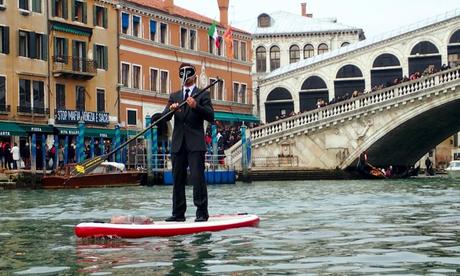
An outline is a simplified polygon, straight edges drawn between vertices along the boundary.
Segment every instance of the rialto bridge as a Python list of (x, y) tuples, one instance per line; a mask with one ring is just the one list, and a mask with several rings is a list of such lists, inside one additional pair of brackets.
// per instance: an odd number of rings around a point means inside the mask
[[(370, 41), (364, 41), (281, 68), (268, 75), (260, 85), (260, 97), (264, 103), (260, 105), (261, 118), (267, 124), (247, 131), (251, 141), (253, 166), (280, 166), (279, 158), (291, 157), (296, 167), (308, 169), (345, 169), (355, 164), (359, 156), (364, 150), (368, 151), (369, 161), (376, 166), (401, 165), (412, 165), (431, 149), (447, 138), (460, 130), (460, 68), (456, 67), (376, 91), (370, 92), (372, 86), (389, 82), (417, 72), (422, 72), (429, 66), (439, 70), (444, 63), (455, 66), (460, 54), (460, 9)], [(314, 108), (318, 98), (328, 101), (351, 93), (356, 90), (369, 92), (359, 96), (320, 108)], [(232, 163), (239, 166), (241, 158), (241, 142), (226, 152)], [(275, 117), (293, 111), (300, 114), (280, 120), (274, 121)], [(278, 158), (277, 162), (270, 164), (270, 158)], [(266, 160), (259, 165), (258, 160)]]

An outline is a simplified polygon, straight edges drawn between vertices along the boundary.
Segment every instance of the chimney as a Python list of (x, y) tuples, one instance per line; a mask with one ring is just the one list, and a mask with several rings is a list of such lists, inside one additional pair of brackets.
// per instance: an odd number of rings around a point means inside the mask
[(218, 0), (218, 4), (220, 12), (220, 24), (227, 26), (228, 24), (228, 14), (229, 0)]
[(305, 3), (301, 3), (301, 14), (302, 16), (312, 18), (313, 16), (313, 14), (307, 14), (307, 3), (303, 2)]
[(165, 8), (170, 14), (173, 13), (174, 9), (174, 0), (163, 0), (164, 2), (164, 6)]

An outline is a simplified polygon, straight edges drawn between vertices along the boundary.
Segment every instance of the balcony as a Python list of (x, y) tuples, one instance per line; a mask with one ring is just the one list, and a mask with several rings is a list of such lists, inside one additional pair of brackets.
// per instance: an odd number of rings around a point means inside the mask
[(96, 76), (97, 72), (97, 68), (95, 60), (84, 59), (79, 57), (65, 56), (53, 56), (53, 75), (56, 77), (62, 77), (67, 78), (87, 80), (91, 79)]
[(49, 110), (48, 108), (34, 107), (33, 108), (29, 106), (18, 106), (17, 108), (17, 112), (22, 115), (33, 115), (42, 116), (49, 115)]
[(0, 115), (3, 114), (8, 114), (10, 111), (10, 105), (0, 105)]

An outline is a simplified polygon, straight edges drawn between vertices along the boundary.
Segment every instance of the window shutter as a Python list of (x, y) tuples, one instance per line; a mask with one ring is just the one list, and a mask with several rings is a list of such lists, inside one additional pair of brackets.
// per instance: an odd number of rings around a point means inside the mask
[(106, 28), (108, 27), (108, 16), (107, 12), (108, 14), (108, 10), (109, 9), (105, 8), (103, 10), (103, 27)]
[(108, 70), (108, 47), (106, 46), (102, 49), (104, 49), (104, 54), (103, 59), (104, 57), (104, 63), (103, 68), (106, 70)]
[(77, 48), (76, 41), (74, 40), (72, 40), (72, 57), (78, 57), (77, 54)]
[(41, 36), (42, 40), (42, 55), (44, 61), (45, 59), (45, 62), (48, 58), (48, 35), (44, 34)]
[(97, 6), (95, 5), (93, 5), (93, 26), (97, 26)]
[(67, 64), (68, 62), (68, 55), (69, 57), (68, 48), (68, 39), (64, 38), (63, 40), (64, 45), (63, 49), (64, 49), (63, 53), (64, 57), (64, 63)]
[(62, 5), (63, 14), (63, 18), (66, 19), (68, 18), (68, 0), (63, 0)]
[(9, 54), (9, 27), (6, 26), (2, 28), (3, 34), (3, 46), (4, 52), (5, 54)]
[[(75, 19), (75, 4), (76, 0), (71, 0), (72, 5), (71, 10), (71, 21), (74, 21)], [(67, 0), (63, 0), (65, 1)]]
[(29, 39), (28, 43), (29, 57), (31, 58), (35, 58), (37, 57), (36, 48), (36, 33), (34, 32), (29, 32), (28, 35)]
[(98, 61), (99, 60), (98, 58), (97, 45), (95, 44), (93, 44), (93, 59), (96, 64), (96, 68), (101, 68), (101, 66)]
[(51, 14), (53, 17), (56, 16), (56, 12), (55, 8), (56, 0), (52, 0), (51, 3)]
[(86, 25), (87, 21), (87, 3), (85, 2), (83, 2), (83, 23), (85, 23)]
[(59, 53), (58, 52), (58, 38), (56, 37), (54, 37), (54, 45), (53, 43), (54, 47), (53, 45), (54, 49), (54, 58), (56, 61), (56, 57), (57, 58)]

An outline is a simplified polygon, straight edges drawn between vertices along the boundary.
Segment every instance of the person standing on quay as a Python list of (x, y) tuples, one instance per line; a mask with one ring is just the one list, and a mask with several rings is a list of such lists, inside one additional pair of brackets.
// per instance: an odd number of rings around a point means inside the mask
[[(179, 75), (183, 85), (182, 89), (170, 95), (168, 103), (163, 112), (165, 114), (172, 110), (177, 110), (174, 114), (174, 126), (171, 149), (173, 180), (173, 205), (172, 216), (166, 219), (166, 221), (185, 221), (186, 201), (185, 187), (187, 182), (187, 167), (190, 167), (190, 180), (193, 185), (193, 198), (194, 204), (197, 208), (195, 222), (207, 221), (209, 216), (208, 211), (208, 202), (207, 189), (204, 176), (205, 164), (205, 154), (206, 150), (204, 126), (204, 120), (210, 122), (214, 122), (214, 112), (209, 93), (205, 91), (195, 98), (191, 97), (200, 91), (196, 86), (196, 71), (193, 65), (186, 63), (182, 63), (179, 69)], [(178, 110), (179, 104), (184, 101), (188, 103)], [(173, 116), (172, 114), (164, 120), (169, 121)]]
[(20, 168), (20, 151), (18, 146), (17, 143), (14, 143), (14, 145), (11, 150), (12, 157), (13, 161), (13, 169), (17, 170), (18, 169)]

